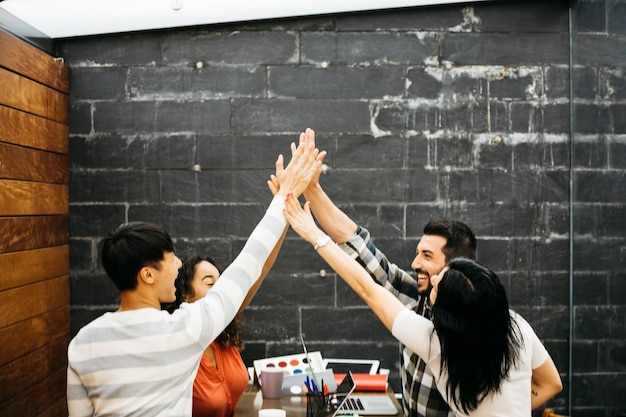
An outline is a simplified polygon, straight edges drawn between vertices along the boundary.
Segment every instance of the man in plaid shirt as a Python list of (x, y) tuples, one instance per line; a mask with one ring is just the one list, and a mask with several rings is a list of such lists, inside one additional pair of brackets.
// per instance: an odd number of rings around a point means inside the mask
[[(431, 310), (428, 301), (428, 294), (430, 290), (430, 277), (439, 273), (451, 259), (458, 257), (475, 258), (476, 240), (470, 228), (461, 222), (449, 220), (431, 220), (424, 229), (424, 233), (417, 246), (415, 257), (411, 265), (416, 274), (417, 279), (394, 264), (389, 262), (384, 254), (371, 242), (369, 232), (364, 228), (359, 226), (335, 205), (319, 185), (320, 168), (304, 193), (318, 222), (328, 235), (363, 266), (375, 280), (395, 295), (409, 308), (430, 319)], [(403, 386), (402, 399), (404, 414), (408, 417), (453, 417), (452, 413), (437, 389), (431, 372), (423, 360), (400, 343), (400, 372)], [(308, 129), (305, 140), (314, 140), (314, 133)]]
[[(441, 220), (432, 220), (424, 227), (424, 234), (417, 247), (415, 258), (411, 265), (417, 274), (418, 280), (394, 264), (389, 262), (383, 253), (371, 242), (369, 233), (365, 228), (356, 226), (356, 232), (344, 243), (340, 245), (343, 250), (357, 260), (370, 274), (375, 280), (389, 290), (408, 307), (427, 318), (431, 318), (431, 311), (427, 296), (430, 290), (430, 276), (438, 274), (451, 259), (461, 256), (474, 258), (476, 245), (474, 236), (469, 227), (460, 222), (445, 219)], [(437, 417), (454, 416), (437, 389), (431, 372), (423, 360), (404, 345), (400, 344), (400, 372), (403, 386), (402, 401), (404, 412), (407, 417)], [(321, 225), (323, 223), (316, 212), (316, 216)]]

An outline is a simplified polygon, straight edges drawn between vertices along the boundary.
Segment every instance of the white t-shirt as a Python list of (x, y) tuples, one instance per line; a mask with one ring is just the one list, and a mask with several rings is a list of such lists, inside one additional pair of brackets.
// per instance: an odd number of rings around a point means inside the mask
[[(527, 417), (531, 415), (531, 382), (532, 370), (543, 364), (548, 357), (548, 353), (530, 325), (519, 315), (511, 310), (511, 317), (517, 323), (523, 340), (516, 367), (510, 369), (509, 378), (502, 382), (500, 393), (486, 397), (472, 413), (466, 414), (459, 410), (452, 402), (448, 400), (449, 406), (457, 416), (504, 417)], [(442, 396), (446, 399), (446, 391), (447, 375), (445, 371), (440, 377), (441, 363), (441, 349), (439, 339), (433, 331), (433, 323), (409, 310), (405, 309), (396, 316), (393, 324), (392, 333), (400, 341), (425, 360), (432, 371), (436, 381), (437, 387)]]

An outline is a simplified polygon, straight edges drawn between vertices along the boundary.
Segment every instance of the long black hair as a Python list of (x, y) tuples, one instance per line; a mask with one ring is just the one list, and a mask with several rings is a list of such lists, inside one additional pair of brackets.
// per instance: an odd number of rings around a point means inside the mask
[(438, 285), (436, 302), (432, 308), (434, 328), (441, 344), (441, 372), (447, 371), (448, 377), (446, 389), (448, 398), (461, 410), (465, 413), (475, 410), (483, 399), (489, 395), (499, 392), (502, 383), (509, 375), (509, 370), (517, 363), (522, 340), (518, 327), (511, 317), (508, 301), (504, 287), (494, 272), (472, 260), (458, 257), (450, 262), (447, 270)]

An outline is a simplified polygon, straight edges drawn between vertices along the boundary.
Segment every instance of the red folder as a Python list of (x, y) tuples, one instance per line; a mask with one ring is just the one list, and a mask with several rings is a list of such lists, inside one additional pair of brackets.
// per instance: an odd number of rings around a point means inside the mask
[[(373, 392), (375, 391), (386, 392), (388, 384), (388, 375), (384, 374), (353, 373), (352, 376), (355, 383), (355, 391), (366, 391)], [(346, 374), (336, 373), (335, 372), (334, 377), (337, 385), (339, 385), (344, 378)]]

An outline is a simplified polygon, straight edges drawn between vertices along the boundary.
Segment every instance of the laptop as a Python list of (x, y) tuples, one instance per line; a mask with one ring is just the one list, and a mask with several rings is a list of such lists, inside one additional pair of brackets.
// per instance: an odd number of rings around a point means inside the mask
[(378, 374), (380, 367), (380, 361), (372, 359), (351, 359), (329, 358), (324, 358), (322, 363), (325, 369), (333, 369), (334, 372), (338, 374), (344, 374), (350, 371), (354, 374), (362, 373), (367, 374)]
[(345, 377), (338, 386), (335, 396), (336, 400), (336, 409), (332, 416), (349, 414), (354, 415), (398, 415), (398, 410), (387, 393), (373, 393), (365, 395), (352, 395), (356, 386), (352, 376), (352, 372), (349, 370)]

